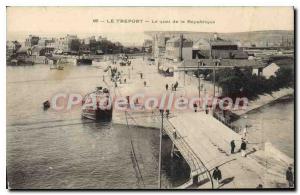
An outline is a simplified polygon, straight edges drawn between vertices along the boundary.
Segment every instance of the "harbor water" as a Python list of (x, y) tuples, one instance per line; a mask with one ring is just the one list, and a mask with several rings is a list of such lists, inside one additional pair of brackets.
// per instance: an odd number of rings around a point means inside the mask
[[(68, 110), (56, 111), (52, 109), (43, 110), (42, 103), (52, 98), (56, 93), (78, 93), (83, 95), (102, 85), (102, 72), (99, 68), (92, 66), (65, 66), (63, 71), (49, 69), (48, 65), (36, 65), (24, 67), (7, 67), (7, 178), (10, 188), (17, 189), (114, 189), (157, 188), (158, 176), (159, 130), (132, 126), (128, 128), (127, 126), (110, 123), (96, 123), (92, 121), (81, 119), (80, 106)], [(185, 182), (189, 175), (187, 165), (181, 160), (170, 160), (170, 153), (171, 143), (169, 139), (163, 139), (162, 188), (171, 188)], [(137, 167), (132, 158), (132, 144), (140, 173), (140, 175), (136, 172)]]
[(248, 130), (248, 139), (255, 144), (260, 144), (262, 145), (267, 142), (271, 143), (274, 147), (292, 159), (294, 159), (294, 96), (286, 96), (262, 107), (249, 112), (234, 123), (237, 126), (243, 127), (247, 124), (249, 126)]

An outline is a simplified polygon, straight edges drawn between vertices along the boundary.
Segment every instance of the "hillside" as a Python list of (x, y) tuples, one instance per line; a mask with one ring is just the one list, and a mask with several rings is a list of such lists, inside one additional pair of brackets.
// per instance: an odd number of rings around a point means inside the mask
[[(257, 45), (264, 44), (267, 42), (272, 43), (281, 43), (283, 38), (285, 42), (288, 38), (289, 41), (293, 41), (294, 36), (294, 32), (293, 31), (281, 30), (269, 30), (265, 31), (251, 31), (247, 32), (225, 33), (218, 33), (219, 36), (226, 39), (234, 40), (239, 41), (243, 43), (249, 42), (259, 44)], [(158, 34), (170, 37), (175, 36), (179, 36), (179, 34), (185, 34), (183, 35), (187, 38), (193, 39), (191, 40), (196, 41), (201, 38), (208, 39), (213, 37), (214, 32), (197, 32), (177, 31), (146, 31), (145, 34), (152, 36), (158, 33)]]

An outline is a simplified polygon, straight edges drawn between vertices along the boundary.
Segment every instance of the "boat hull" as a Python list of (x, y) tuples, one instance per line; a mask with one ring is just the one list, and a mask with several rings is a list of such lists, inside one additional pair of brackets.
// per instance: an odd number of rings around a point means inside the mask
[(112, 119), (112, 109), (108, 110), (103, 110), (99, 109), (95, 110), (91, 109), (84, 109), (82, 112), (82, 117), (85, 118), (97, 121), (111, 121)]
[(92, 59), (77, 59), (76, 64), (79, 65), (92, 65)]

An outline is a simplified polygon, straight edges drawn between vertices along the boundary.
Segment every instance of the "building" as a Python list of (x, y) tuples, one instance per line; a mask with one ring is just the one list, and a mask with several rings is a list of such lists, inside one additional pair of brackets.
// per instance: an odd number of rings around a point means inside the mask
[(73, 40), (77, 40), (79, 41), (77, 37), (77, 35), (70, 35), (68, 33), (66, 37), (64, 37), (56, 39), (55, 49), (58, 50), (60, 50), (65, 53), (70, 53), (72, 50), (72, 45), (71, 45)]
[(90, 54), (90, 45), (89, 44), (85, 44), (83, 41), (80, 45), (79, 49), (79, 53), (82, 54)]
[(53, 47), (43, 46), (36, 45), (32, 47), (31, 46), (30, 52), (31, 50), (31, 55), (34, 56), (45, 56), (54, 52), (54, 48)]
[(143, 52), (150, 53), (152, 53), (152, 40), (150, 40), (146, 39), (145, 41), (144, 39), (143, 48)]
[(27, 47), (23, 47), (19, 48), (19, 49), (16, 53), (16, 58), (19, 59), (24, 59), (29, 56), (31, 55), (31, 48)]
[(176, 61), (180, 61), (185, 60), (192, 59), (192, 53), (193, 41), (189, 39), (183, 38), (183, 35), (178, 36), (180, 37), (174, 37), (170, 39), (166, 42), (166, 45), (165, 58), (171, 60)]
[(25, 47), (31, 47), (35, 45), (39, 45), (38, 44), (40, 38), (37, 36), (30, 35), (28, 36), (30, 37), (26, 38), (25, 43)]
[(88, 37), (84, 39), (83, 38), (83, 43), (86, 44), (90, 44), (92, 42), (96, 42), (96, 40), (95, 36), (90, 36), (92, 37)]
[(203, 39), (199, 39), (198, 42), (197, 40), (193, 46), (192, 51), (192, 59), (209, 59), (211, 56), (211, 46), (209, 40)]
[[(264, 69), (263, 67), (262, 74), (264, 76), (268, 79), (272, 76), (276, 76), (276, 72), (280, 69), (280, 66), (276, 65), (278, 64), (272, 63), (271, 64), (267, 66)], [(258, 73), (257, 72), (253, 72), (253, 74), (257, 74), (258, 76)]]
[(98, 36), (97, 41), (101, 42), (102, 41), (107, 41), (107, 38), (106, 37)]
[(237, 41), (235, 42), (228, 40), (221, 39), (217, 34), (214, 34), (214, 38), (209, 40), (204, 39), (200, 39), (194, 44), (193, 49), (193, 59), (205, 59), (209, 58), (216, 59), (248, 59), (248, 54), (245, 52), (239, 49)]
[(152, 45), (152, 54), (154, 58), (156, 58), (164, 56), (166, 48), (166, 43), (170, 38), (160, 34), (155, 34), (153, 38)]
[(8, 58), (15, 54), (19, 49), (20, 47), (21, 49), (21, 44), (17, 41), (7, 41), (6, 44), (6, 52), (7, 56), (6, 54), (7, 58)]
[(221, 39), (215, 32), (214, 37), (211, 41), (210, 39), (211, 51), (211, 57), (214, 59), (233, 59), (235, 54), (238, 50), (238, 45), (229, 40), (227, 40)]

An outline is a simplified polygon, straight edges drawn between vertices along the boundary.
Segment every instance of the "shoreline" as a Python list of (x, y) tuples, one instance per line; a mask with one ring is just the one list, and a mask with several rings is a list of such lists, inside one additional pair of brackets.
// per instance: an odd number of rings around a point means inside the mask
[(242, 116), (264, 107), (265, 106), (275, 103), (283, 98), (290, 96), (290, 97), (294, 97), (294, 89), (290, 87), (286, 88), (281, 88), (280, 90), (272, 92), (272, 94), (267, 94), (259, 95), (257, 99), (253, 100), (250, 100), (248, 103), (247, 109), (243, 110), (231, 111), (231, 113), (233, 116), (231, 120), (232, 120), (232, 122), (236, 121), (242, 117)]

